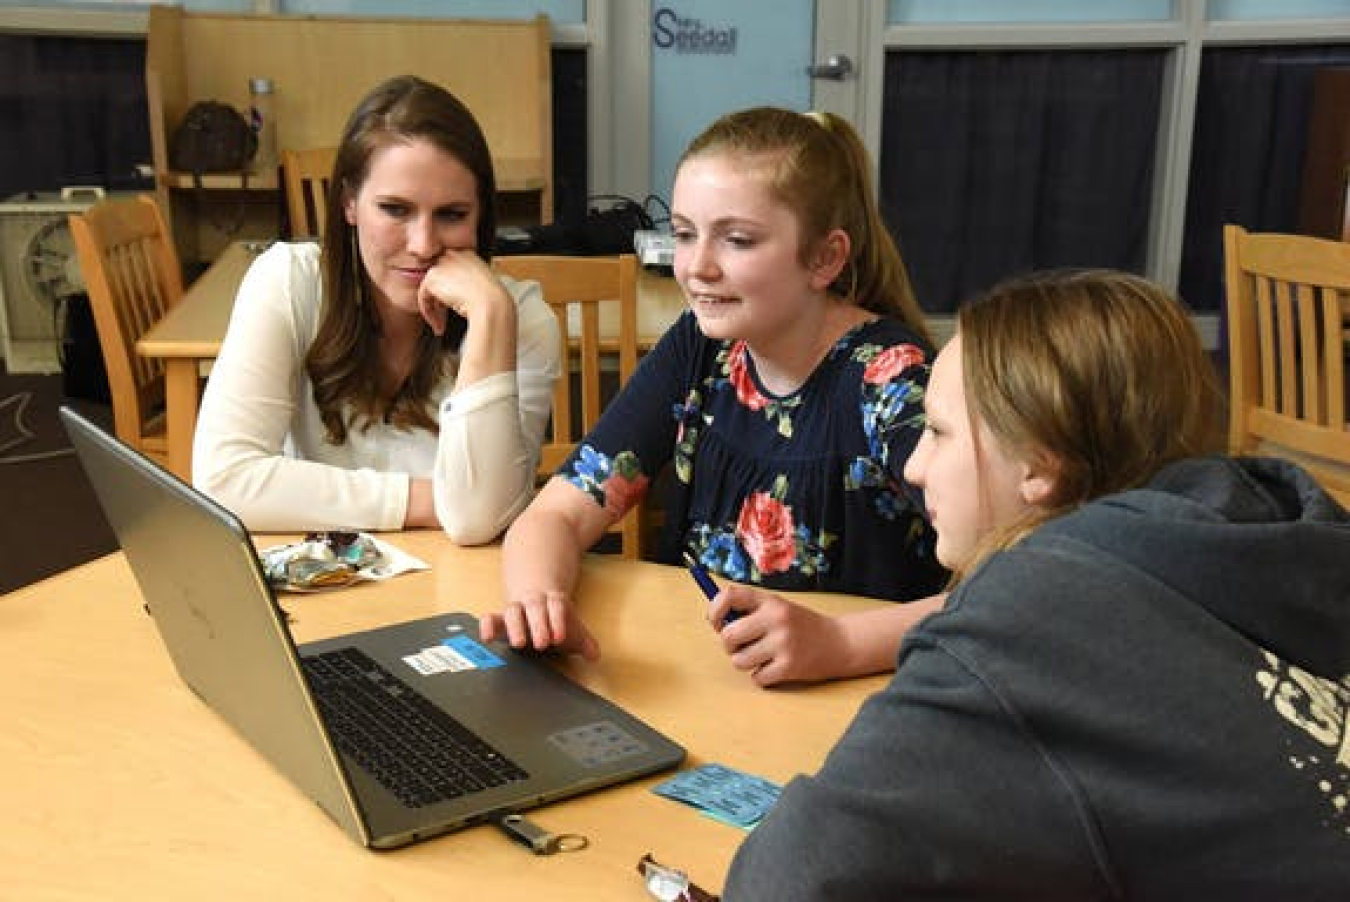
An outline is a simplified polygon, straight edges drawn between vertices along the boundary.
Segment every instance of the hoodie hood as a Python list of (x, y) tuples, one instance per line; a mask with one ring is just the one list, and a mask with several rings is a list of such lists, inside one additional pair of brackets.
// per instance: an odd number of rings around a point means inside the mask
[(1298, 466), (1276, 459), (1205, 458), (1179, 462), (1164, 469), (1145, 487), (1108, 497), (1045, 525), (1029, 542), (1065, 534), (1136, 566), (1205, 607), (1211, 614), (1289, 662), (1330, 680), (1350, 672), (1350, 517)]

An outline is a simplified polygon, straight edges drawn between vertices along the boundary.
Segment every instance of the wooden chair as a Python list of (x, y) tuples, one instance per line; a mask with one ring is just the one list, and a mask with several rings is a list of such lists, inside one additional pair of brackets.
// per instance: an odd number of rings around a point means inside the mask
[(1235, 454), (1262, 453), (1285, 457), (1303, 465), (1341, 502), (1350, 506), (1350, 431), (1347, 426), (1347, 357), (1350, 350), (1350, 244), (1306, 236), (1248, 232), (1240, 226), (1226, 225), (1224, 231), (1230, 379), (1230, 451)]
[(153, 196), (107, 200), (67, 217), (93, 314), (108, 377), (114, 416), (114, 430), (118, 438), (161, 464), (168, 465), (163, 409), (165, 393), (164, 360), (139, 356), (135, 347), (137, 340), (179, 302), (183, 293), (182, 275), (172, 235)]
[(337, 151), (334, 146), (299, 150), (287, 149), (282, 152), (282, 167), (285, 193), (291, 238), (322, 238), (326, 215), (326, 201)]
[[(630, 378), (637, 365), (637, 260), (633, 254), (606, 257), (576, 257), (543, 255), (503, 256), (493, 259), (497, 271), (516, 279), (537, 281), (558, 320), (562, 343), (563, 377), (555, 384), (549, 440), (543, 446), (539, 468), (540, 482), (548, 480), (598, 419), (603, 408), (602, 375), (606, 356), (617, 355), (619, 387)], [(627, 514), (612, 530), (620, 533), (623, 557), (641, 558), (643, 542), (642, 505)], [(606, 338), (601, 337), (602, 306), (609, 308), (605, 312)]]
[(1343, 185), (1341, 215), (1341, 233), (1340, 240), (1344, 242), (1350, 242), (1350, 165), (1347, 165), (1343, 176)]

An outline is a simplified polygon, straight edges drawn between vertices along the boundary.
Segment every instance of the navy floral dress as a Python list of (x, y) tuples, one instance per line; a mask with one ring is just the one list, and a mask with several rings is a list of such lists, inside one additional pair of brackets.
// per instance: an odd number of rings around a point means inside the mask
[(947, 576), (933, 558), (935, 540), (916, 493), (904, 485), (901, 473), (922, 429), (922, 400), (932, 352), (899, 320), (884, 317), (858, 326), (841, 338), (803, 386), (790, 396), (773, 396), (760, 385), (744, 342), (710, 340), (702, 334), (692, 313), (685, 312), (641, 363), (630, 381), (559, 473), (617, 514), (628, 510), (668, 464), (671, 468), (664, 505), (667, 519), (656, 557), (674, 564), (690, 550), (715, 574), (776, 590), (826, 590), (898, 600), (921, 598), (939, 590)]

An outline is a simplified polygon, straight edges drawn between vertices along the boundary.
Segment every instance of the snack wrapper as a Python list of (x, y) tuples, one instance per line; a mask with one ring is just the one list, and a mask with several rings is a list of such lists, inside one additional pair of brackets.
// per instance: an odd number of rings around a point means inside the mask
[(408, 571), (429, 569), (426, 563), (386, 542), (364, 532), (344, 531), (311, 532), (302, 541), (263, 549), (260, 556), (266, 577), (273, 587), (283, 591), (308, 592), (345, 587), (362, 581), (388, 579)]

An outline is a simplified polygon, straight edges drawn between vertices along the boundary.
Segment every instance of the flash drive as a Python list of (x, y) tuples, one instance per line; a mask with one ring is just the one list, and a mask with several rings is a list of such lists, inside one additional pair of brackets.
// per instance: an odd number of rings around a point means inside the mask
[(530, 849), (535, 855), (550, 855), (560, 852), (578, 851), (585, 848), (588, 844), (586, 837), (576, 834), (553, 834), (535, 824), (519, 814), (508, 814), (497, 818), (493, 822), (509, 837)]

